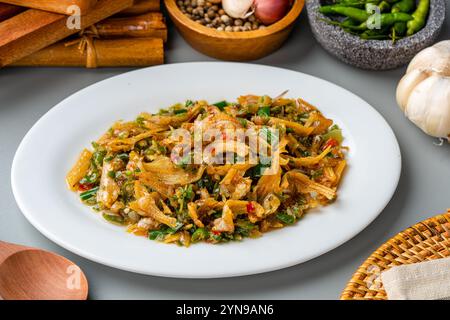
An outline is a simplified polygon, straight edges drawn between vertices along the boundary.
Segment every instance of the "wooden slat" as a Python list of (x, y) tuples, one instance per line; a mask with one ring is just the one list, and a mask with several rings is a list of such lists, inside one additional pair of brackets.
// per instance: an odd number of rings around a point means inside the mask
[(25, 9), (22, 7), (12, 5), (1, 3), (0, 4), (0, 22), (1, 22), (14, 16), (24, 11)]
[[(68, 29), (67, 24), (68, 16), (52, 13), (34, 9), (30, 9), (1, 23), (0, 24), (0, 67), (7, 65), (41, 49), (80, 31), (76, 29)], [(133, 0), (99, 0), (94, 9), (87, 14), (81, 17), (81, 29), (85, 28), (118, 12), (119, 12), (133, 4)]]
[(128, 16), (139, 15), (144, 14), (150, 12), (155, 12), (160, 11), (161, 3), (160, 5), (161, 0), (135, 0), (134, 5), (122, 11), (119, 15), (122, 16)]
[(94, 39), (92, 46), (95, 53), (95, 65), (89, 65), (89, 59), (87, 50), (81, 51), (76, 44), (68, 46), (66, 41), (62, 41), (45, 48), (22, 59), (9, 66), (58, 67), (87, 67), (91, 68), (100, 67), (140, 67), (161, 64), (164, 62), (164, 56), (163, 43), (162, 39), (154, 38), (123, 38), (121, 39)]
[(68, 8), (73, 5), (78, 6), (82, 15), (83, 15), (90, 11), (94, 7), (98, 0), (0, 0), (0, 2), (30, 8), (38, 9), (51, 12), (65, 14), (71, 14), (71, 12), (68, 12)]
[(101, 21), (94, 26), (98, 34), (101, 38), (133, 38), (150, 37), (161, 38), (165, 43), (167, 40), (167, 27), (162, 12), (150, 12), (144, 15), (125, 17), (121, 17), (109, 18)]

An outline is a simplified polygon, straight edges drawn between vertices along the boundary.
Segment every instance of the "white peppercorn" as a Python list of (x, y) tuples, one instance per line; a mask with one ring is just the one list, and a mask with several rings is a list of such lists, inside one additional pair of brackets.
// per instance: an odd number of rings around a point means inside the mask
[(229, 23), (230, 25), (230, 20), (231, 20), (229, 16), (227, 15), (223, 15), (220, 17), (223, 22), (228, 25)]

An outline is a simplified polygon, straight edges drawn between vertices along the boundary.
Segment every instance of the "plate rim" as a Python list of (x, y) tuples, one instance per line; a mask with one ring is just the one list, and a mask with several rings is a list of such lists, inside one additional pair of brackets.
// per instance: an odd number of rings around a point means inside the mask
[[(402, 159), (401, 150), (396, 135), (392, 128), (380, 112), (358, 95), (345, 88), (330, 81), (299, 71), (260, 64), (214, 61), (212, 62), (188, 62), (167, 64), (128, 71), (99, 81), (85, 87), (71, 94), (52, 107), (38, 119), (28, 131), (22, 139), (14, 155), (11, 170), (11, 186), (15, 200), (20, 210), (27, 220), (41, 233), (50, 240), (63, 248), (92, 261), (117, 269), (145, 275), (173, 278), (202, 279), (209, 279), (235, 277), (259, 274), (283, 269), (304, 263), (327, 253), (346, 243), (365, 230), (383, 211), (392, 199), (398, 187), (402, 171)], [(286, 263), (270, 267), (255, 267), (250, 270), (245, 270), (238, 272), (218, 273), (209, 273), (204, 275), (168, 272), (170, 273), (147, 271), (107, 261), (90, 252), (80, 249), (76, 245), (72, 245), (45, 228), (25, 207), (19, 194), (17, 183), (15, 177), (17, 170), (17, 161), (25, 143), (32, 135), (37, 125), (47, 117), (62, 108), (66, 102), (78, 94), (82, 94), (87, 90), (95, 89), (96, 86), (100, 86), (105, 82), (114, 79), (140, 73), (144, 73), (148, 70), (171, 68), (180, 65), (215, 65), (213, 64), (224, 65), (222, 64), (257, 67), (264, 69), (274, 69), (280, 71), (300, 74), (309, 78), (313, 78), (325, 82), (329, 85), (336, 87), (350, 95), (355, 97), (365, 104), (364, 108), (368, 107), (376, 114), (386, 127), (386, 132), (392, 137), (391, 141), (394, 142), (395, 150), (392, 150), (392, 154), (397, 161), (394, 167), (396, 174), (385, 201), (378, 203), (377, 208), (377, 213), (358, 228), (339, 241), (334, 242), (333, 245), (315, 251), (314, 254), (306, 255), (299, 259), (292, 259), (290, 263)]]

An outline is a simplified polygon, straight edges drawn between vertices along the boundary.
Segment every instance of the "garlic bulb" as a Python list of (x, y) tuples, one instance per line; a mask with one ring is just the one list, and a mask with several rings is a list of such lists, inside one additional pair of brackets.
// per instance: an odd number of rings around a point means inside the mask
[(253, 12), (252, 8), (254, 0), (222, 0), (222, 7), (223, 9), (227, 14), (233, 18), (237, 18), (244, 19), (251, 15)]
[(431, 69), (436, 72), (450, 74), (450, 40), (446, 40), (448, 41), (443, 41), (425, 49), (415, 56), (408, 66), (407, 73), (415, 69)]
[(422, 51), (411, 61), (406, 74), (401, 80), (397, 89), (397, 102), (408, 118), (426, 133), (432, 136), (440, 138), (446, 137), (450, 141), (450, 39), (439, 43)]

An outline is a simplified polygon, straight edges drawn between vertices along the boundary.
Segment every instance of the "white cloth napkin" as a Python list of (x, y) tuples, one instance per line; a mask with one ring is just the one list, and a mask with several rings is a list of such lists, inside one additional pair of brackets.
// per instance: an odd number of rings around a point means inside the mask
[(450, 258), (446, 258), (413, 264), (394, 267), (381, 273), (381, 279), (389, 300), (446, 300), (450, 299)]

